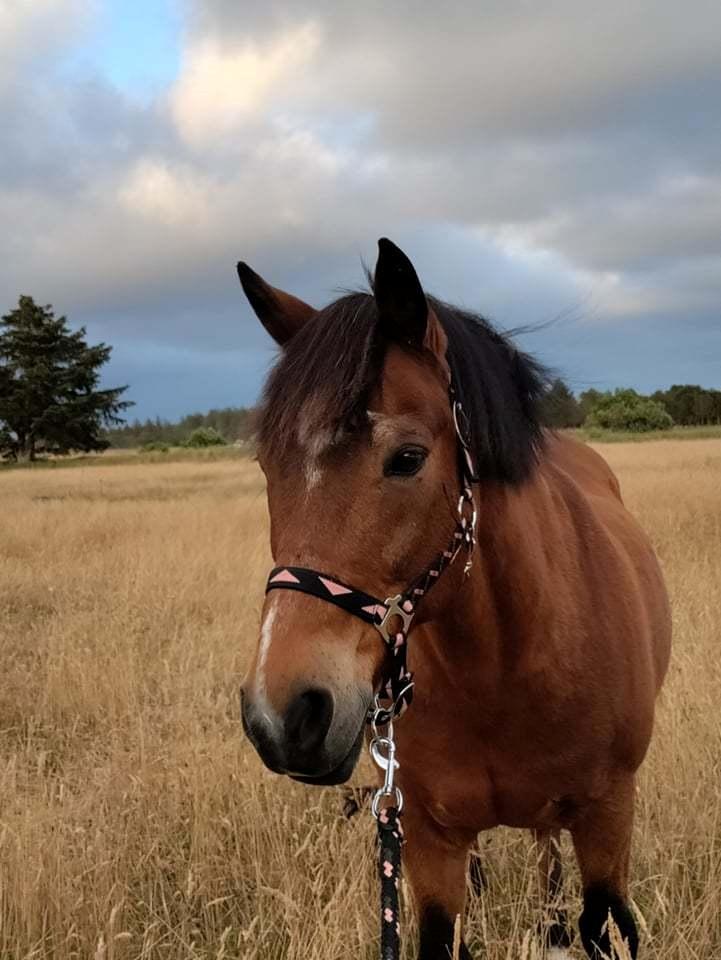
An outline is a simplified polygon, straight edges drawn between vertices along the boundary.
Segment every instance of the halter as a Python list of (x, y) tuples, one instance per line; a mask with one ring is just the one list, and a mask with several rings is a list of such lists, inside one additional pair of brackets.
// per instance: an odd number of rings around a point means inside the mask
[[(457, 506), (457, 523), (450, 543), (402, 593), (381, 600), (326, 573), (299, 566), (277, 566), (270, 572), (265, 593), (275, 589), (296, 590), (333, 604), (376, 628), (388, 650), (383, 682), (368, 720), (373, 716), (377, 725), (382, 725), (401, 715), (412, 701), (413, 676), (407, 667), (407, 638), (419, 603), (464, 548), (468, 551), (463, 575), (469, 574), (476, 537), (476, 513), (471, 484), (478, 481), (470, 450), (468, 420), (451, 382), (449, 394), (455, 430), (458, 441), (458, 457), (461, 491)], [(388, 707), (379, 708), (378, 700), (388, 701)]]

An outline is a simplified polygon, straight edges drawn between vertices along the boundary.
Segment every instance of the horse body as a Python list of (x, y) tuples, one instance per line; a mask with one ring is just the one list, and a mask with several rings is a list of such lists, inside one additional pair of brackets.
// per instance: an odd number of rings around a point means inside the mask
[[(598, 453), (567, 438), (541, 433), (534, 409), (542, 388), (539, 368), (486, 324), (425, 296), (408, 258), (383, 240), (372, 294), (352, 294), (321, 312), (269, 286), (243, 264), (238, 268), (245, 291), (265, 327), (285, 349), (267, 387), (258, 456), (267, 478), (272, 550), (276, 562), (323, 572), (379, 598), (401, 593), (450, 539), (458, 490), (458, 446), (448, 387), (465, 388), (479, 481), (473, 496), (479, 519), (472, 568), (453, 562), (417, 606), (408, 655), (415, 678), (415, 701), (396, 729), (404, 812), (407, 872), (420, 910), (422, 960), (446, 958), (453, 940), (453, 919), (463, 911), (468, 854), (479, 832), (501, 824), (529, 828), (542, 844), (541, 883), (548, 900), (557, 900), (561, 884), (556, 841), (561, 828), (571, 831), (585, 889), (580, 935), (591, 958), (610, 952), (609, 913), (635, 958), (638, 937), (626, 900), (636, 772), (650, 742), (655, 702), (669, 659), (670, 615), (663, 580), (652, 547), (622, 503), (618, 482)], [(269, 768), (312, 784), (339, 783), (349, 778), (361, 747), (368, 706), (384, 675), (386, 652), (369, 626), (308, 594), (274, 589), (266, 598), (260, 642), (243, 687), (243, 724)], [(546, 940), (551, 946), (569, 943), (565, 917), (555, 906)]]
[[(670, 639), (669, 610), (660, 571), (648, 541), (621, 503), (617, 483), (604, 461), (588, 448), (566, 438), (551, 438), (533, 481), (518, 490), (486, 490), (481, 508), (480, 551), (469, 585), (459, 588), (441, 623), (424, 624), (413, 637), (412, 662), (416, 680), (415, 703), (396, 732), (403, 763), (400, 781), (442, 826), (483, 830), (498, 825), (547, 829), (568, 826), (579, 813), (608, 792), (619, 777), (631, 776), (641, 763), (650, 740), (655, 700), (667, 665)], [(605, 600), (609, 588), (620, 601), (610, 606)]]
[[(599, 926), (616, 898), (626, 899), (635, 774), (646, 753), (651, 738), (655, 701), (667, 668), (670, 649), (670, 610), (660, 568), (644, 533), (623, 506), (616, 479), (604, 461), (589, 448), (563, 437), (549, 438), (533, 480), (519, 488), (485, 488), (480, 506), (479, 554), (468, 585), (448, 584), (456, 596), (445, 601), (442, 619), (421, 625), (413, 636), (411, 660), (416, 682), (415, 702), (396, 729), (399, 754), (404, 760), (398, 777), (406, 798), (406, 833), (417, 841), (418, 857), (409, 839), (408, 859), (416, 893), (434, 922), (423, 927), (426, 945), (421, 957), (440, 957), (451, 936), (451, 919), (462, 910), (466, 856), (478, 833), (499, 825), (529, 828), (546, 843), (565, 828), (574, 836), (585, 889), (602, 890), (591, 932), (584, 938), (593, 957), (609, 950)], [(617, 910), (615, 920), (633, 949), (636, 934), (629, 916)], [(565, 917), (549, 929), (549, 944), (568, 942)]]

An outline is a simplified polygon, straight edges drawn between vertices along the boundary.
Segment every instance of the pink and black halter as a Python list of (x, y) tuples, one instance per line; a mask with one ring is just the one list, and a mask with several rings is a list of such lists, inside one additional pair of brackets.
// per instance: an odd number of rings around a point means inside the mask
[(299, 566), (277, 566), (270, 572), (265, 593), (275, 589), (296, 590), (333, 604), (376, 628), (389, 651), (379, 698), (388, 702), (387, 719), (399, 716), (412, 701), (413, 677), (407, 666), (407, 638), (418, 604), (465, 546), (468, 553), (466, 572), (470, 569), (471, 555), (475, 545), (475, 528), (476, 516), (471, 485), (478, 480), (470, 453), (467, 423), (462, 407), (451, 387), (450, 397), (459, 449), (459, 469), (461, 492), (458, 503), (458, 520), (451, 542), (417, 578), (400, 594), (381, 600), (326, 573)]

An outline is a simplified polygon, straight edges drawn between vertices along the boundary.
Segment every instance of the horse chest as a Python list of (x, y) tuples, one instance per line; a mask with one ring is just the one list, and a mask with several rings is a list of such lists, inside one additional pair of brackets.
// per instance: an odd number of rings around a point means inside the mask
[(470, 830), (477, 832), (501, 825), (521, 827), (548, 827), (563, 826), (576, 803), (573, 799), (561, 795), (555, 796), (546, 783), (534, 773), (512, 765), (496, 764), (492, 757), (476, 754), (467, 756), (465, 762), (459, 762), (451, 756), (452, 752), (431, 750), (415, 762), (412, 755), (402, 758), (402, 781), (408, 804), (419, 803), (441, 827), (452, 829)]
[(468, 729), (451, 727), (450, 735), (430, 726), (420, 728), (422, 735), (410, 730), (399, 745), (402, 784), (408, 804), (419, 802), (440, 826), (479, 831), (502, 825), (517, 827), (553, 828), (566, 826), (590, 797), (603, 793), (609, 769), (585, 754), (575, 754), (569, 749), (567, 737), (555, 750), (548, 743), (542, 750), (532, 736), (501, 738), (471, 736)]

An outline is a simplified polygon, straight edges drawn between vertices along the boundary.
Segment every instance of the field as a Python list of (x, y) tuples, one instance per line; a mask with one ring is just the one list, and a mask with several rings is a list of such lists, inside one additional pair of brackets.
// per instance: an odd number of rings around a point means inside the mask
[[(238, 685), (255, 637), (268, 558), (263, 482), (256, 466), (246, 458), (165, 462), (81, 465), (68, 468), (0, 472), (0, 641), (2, 653), (0, 696), (0, 957), (10, 960), (134, 960), (138, 958), (243, 958), (323, 960), (376, 956), (376, 890), (372, 870), (373, 826), (366, 812), (349, 822), (340, 816), (339, 791), (306, 788), (267, 774), (242, 736), (238, 713)], [(721, 950), (721, 440), (669, 441), (600, 447), (619, 474), (627, 502), (652, 536), (666, 570), (675, 610), (675, 654), (660, 708), (654, 746), (641, 778), (632, 886), (647, 960), (715, 960)], [(468, 938), (475, 955), (493, 960), (535, 958), (535, 852), (527, 834), (504, 829), (480, 841), (489, 889), (468, 902)], [(580, 910), (577, 873), (567, 856), (567, 893), (574, 918)]]

